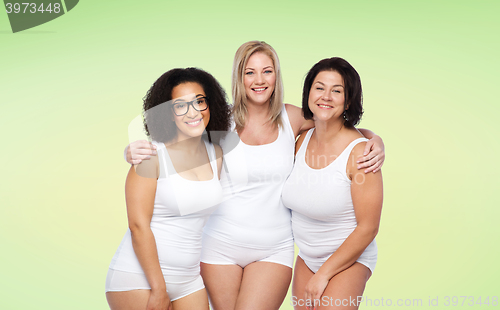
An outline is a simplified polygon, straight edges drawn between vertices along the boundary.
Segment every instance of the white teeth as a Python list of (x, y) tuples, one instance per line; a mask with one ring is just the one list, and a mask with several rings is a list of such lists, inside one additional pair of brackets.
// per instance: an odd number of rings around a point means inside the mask
[(327, 108), (331, 108), (331, 106), (323, 105), (319, 104), (319, 107)]
[(199, 119), (199, 120), (191, 122), (185, 122), (190, 125), (195, 125), (200, 123), (201, 121), (201, 119)]
[(254, 91), (263, 91), (267, 88), (254, 88)]

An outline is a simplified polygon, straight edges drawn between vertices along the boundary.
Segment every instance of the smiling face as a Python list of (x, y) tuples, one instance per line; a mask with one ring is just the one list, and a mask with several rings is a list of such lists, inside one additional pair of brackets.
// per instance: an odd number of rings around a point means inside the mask
[(202, 135), (210, 119), (210, 113), (208, 108), (203, 111), (197, 111), (192, 104), (188, 104), (186, 103), (206, 96), (202, 86), (200, 84), (192, 82), (187, 82), (175, 86), (172, 90), (172, 101), (172, 105), (187, 105), (188, 109), (186, 114), (179, 116), (172, 114), (177, 128), (177, 140), (182, 140), (187, 138), (198, 137)]
[(254, 104), (258, 105), (269, 104), (271, 96), (274, 92), (276, 80), (276, 75), (274, 65), (272, 59), (264, 53), (258, 52), (249, 57), (244, 70), (244, 85), (248, 104)]
[(314, 80), (309, 94), (308, 105), (314, 116), (314, 120), (325, 121), (337, 119), (343, 119), (342, 114), (347, 107), (344, 107), (345, 99), (345, 85), (342, 77), (337, 71), (322, 71), (317, 74)]

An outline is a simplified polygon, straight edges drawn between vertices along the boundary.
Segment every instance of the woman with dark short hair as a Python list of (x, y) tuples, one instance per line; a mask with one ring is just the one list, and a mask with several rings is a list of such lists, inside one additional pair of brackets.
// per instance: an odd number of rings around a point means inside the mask
[(373, 272), (377, 259), (377, 247), (374, 239), (378, 231), (381, 213), (383, 191), (381, 173), (372, 173), (366, 174), (358, 172), (356, 161), (362, 156), (367, 140), (354, 126), (358, 124), (363, 113), (361, 81), (357, 72), (348, 62), (341, 58), (336, 57), (322, 60), (313, 66), (308, 73), (304, 83), (302, 102), (302, 108), (305, 118), (314, 120), (315, 127), (300, 136), (296, 144), (296, 154), (294, 168), (283, 188), (282, 197), (284, 205), (292, 211), (292, 228), (295, 242), (300, 251), (296, 261), (292, 289), (292, 302), (295, 309), (312, 309), (320, 305), (322, 309), (357, 309), (367, 281)]
[(194, 68), (170, 70), (161, 76), (151, 87), (144, 99), (144, 127), (159, 152), (150, 159), (131, 167), (127, 177), (125, 188), (129, 228), (111, 262), (106, 281), (106, 296), (111, 310), (145, 309), (150, 310), (209, 310), (208, 299), (200, 273), (200, 261), (202, 228), (210, 215), (222, 200), (222, 188), (219, 180), (222, 164), (222, 149), (213, 143), (216, 132), (223, 132), (229, 129), (229, 111), (224, 90), (208, 72)]

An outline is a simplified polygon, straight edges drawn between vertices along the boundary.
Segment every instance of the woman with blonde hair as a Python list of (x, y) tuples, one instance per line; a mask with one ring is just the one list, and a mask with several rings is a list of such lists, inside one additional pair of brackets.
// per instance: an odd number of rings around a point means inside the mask
[[(212, 306), (215, 310), (252, 309), (279, 309), (285, 297), (291, 280), (294, 251), (290, 211), (284, 207), (281, 201), (281, 189), (293, 167), (295, 139), (302, 132), (313, 127), (313, 121), (304, 119), (299, 107), (283, 103), (283, 87), (279, 60), (275, 51), (270, 45), (261, 41), (251, 41), (244, 44), (237, 50), (233, 65), (232, 89), (233, 101), (233, 121), (232, 130), (236, 131), (240, 140), (234, 149), (232, 141), (221, 141), (225, 165), (221, 179), (226, 180), (226, 197), (207, 222), (204, 231), (201, 261), (201, 272)], [(362, 161), (369, 171), (376, 171), (382, 164), (384, 156), (382, 140), (376, 135), (374, 141), (366, 144), (367, 155)], [(130, 163), (147, 158), (150, 153), (147, 143), (135, 142), (127, 151), (127, 159)], [(363, 132), (370, 137), (375, 136), (369, 131)]]

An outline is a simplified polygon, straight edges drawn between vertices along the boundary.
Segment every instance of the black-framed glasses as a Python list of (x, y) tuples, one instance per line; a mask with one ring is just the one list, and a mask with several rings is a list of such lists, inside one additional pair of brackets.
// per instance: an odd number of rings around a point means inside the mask
[(189, 110), (189, 106), (191, 106), (197, 111), (203, 111), (207, 109), (208, 108), (207, 99), (206, 97), (199, 97), (191, 101), (176, 101), (172, 106), (173, 111), (176, 116), (182, 116), (186, 114)]

